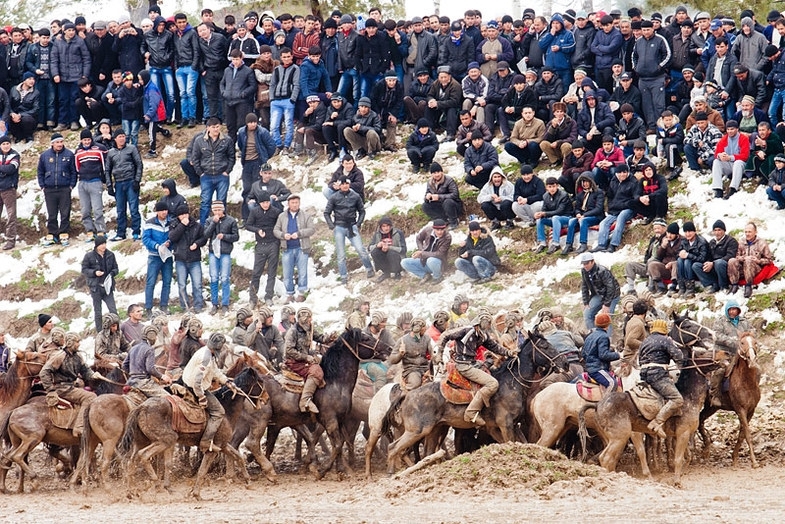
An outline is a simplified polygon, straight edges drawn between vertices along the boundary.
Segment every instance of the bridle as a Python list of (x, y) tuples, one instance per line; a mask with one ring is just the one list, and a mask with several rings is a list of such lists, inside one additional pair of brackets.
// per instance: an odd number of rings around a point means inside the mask
[(19, 363), (24, 364), (24, 368), (26, 375), (18, 377), (21, 379), (35, 378), (38, 377), (40, 372), (35, 374), (32, 373), (29, 367), (29, 364), (39, 364), (38, 362), (34, 361), (25, 360), (21, 360), (17, 359), (18, 360), (14, 361)]
[[(682, 324), (690, 319), (685, 319), (680, 322), (674, 322), (674, 327), (676, 328), (678, 335), (678, 343), (683, 346), (691, 348), (700, 342), (701, 347), (706, 347), (702, 344), (704, 339), (701, 337), (701, 333), (704, 331), (711, 337), (713, 332), (701, 324), (696, 322), (689, 322), (698, 328), (696, 332), (692, 332), (682, 328)], [(684, 342), (684, 333), (694, 338), (688, 342)]]
[(548, 373), (539, 379), (526, 379), (521, 376), (519, 371), (517, 374), (512, 371), (512, 364), (517, 361), (518, 363), (518, 371), (520, 368), (520, 359), (519, 355), (514, 358), (507, 367), (507, 369), (515, 381), (524, 387), (541, 382), (555, 372), (554, 370), (558, 367), (554, 358), (547, 354), (543, 349), (539, 347), (534, 339), (530, 337), (528, 340), (532, 347), (532, 362), (535, 362), (535, 356), (538, 353), (547, 359), (550, 365)]
[[(344, 333), (339, 336), (339, 339), (354, 357), (359, 361), (367, 360), (360, 357), (358, 350), (348, 343), (344, 337)], [(379, 339), (375, 339), (375, 343), (371, 346), (360, 341), (356, 341), (356, 345), (369, 349), (373, 352), (373, 356), (377, 356), (377, 347), (381, 341)]]

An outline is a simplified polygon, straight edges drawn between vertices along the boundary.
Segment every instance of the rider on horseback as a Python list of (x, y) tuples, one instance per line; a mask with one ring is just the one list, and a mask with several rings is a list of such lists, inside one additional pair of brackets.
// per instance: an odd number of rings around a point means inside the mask
[(47, 405), (57, 405), (60, 398), (79, 405), (79, 412), (76, 418), (73, 430), (73, 436), (78, 437), (83, 433), (84, 425), (84, 412), (87, 406), (96, 398), (96, 394), (77, 387), (77, 381), (80, 377), (84, 380), (99, 379), (104, 377), (98, 372), (93, 372), (84, 362), (78, 351), (80, 339), (77, 334), (68, 332), (65, 336), (63, 349), (52, 354), (40, 372), (41, 383), (47, 392)]
[(201, 451), (210, 451), (213, 439), (222, 422), (225, 412), (223, 406), (209, 389), (214, 379), (233, 390), (235, 386), (230, 378), (226, 377), (217, 364), (217, 357), (226, 342), (225, 336), (219, 333), (213, 333), (210, 337), (206, 346), (199, 349), (186, 365), (182, 375), (182, 382), (191, 389), (197, 398), (199, 405), (206, 409), (208, 418), (199, 446)]
[(315, 391), (323, 383), (324, 375), (323, 370), (319, 365), (320, 355), (313, 352), (311, 348), (313, 341), (326, 344), (327, 338), (313, 326), (311, 309), (302, 306), (296, 313), (296, 324), (289, 328), (284, 338), (285, 358), (285, 365), (291, 371), (306, 379), (299, 404), (300, 412), (319, 413), (318, 409), (312, 400)]
[(455, 354), (456, 370), (465, 378), (482, 386), (475, 394), (464, 414), (464, 420), (480, 426), (486, 425), (480, 414), (483, 404), (489, 407), (491, 398), (499, 388), (499, 382), (491, 375), (477, 368), (477, 350), (481, 346), (496, 354), (511, 357), (517, 356), (518, 351), (510, 351), (499, 345), (489, 334), (491, 328), (492, 318), (490, 314), (482, 313), (473, 319), (470, 326), (456, 328), (442, 334), (439, 341), (439, 347), (443, 348), (448, 341), (455, 341)]
[(387, 382), (387, 373), (388, 367), (386, 363), (387, 357), (391, 354), (395, 341), (390, 332), (386, 327), (388, 318), (382, 311), (375, 311), (371, 316), (370, 324), (362, 331), (375, 339), (375, 351), (372, 359), (362, 360), (359, 367), (364, 370), (373, 383), (374, 389), (374, 393), (379, 391)]
[(283, 356), (284, 340), (279, 330), (273, 324), (273, 312), (268, 306), (261, 306), (258, 311), (258, 318), (253, 321), (247, 329), (245, 341), (245, 345), (263, 356), (270, 364), (274, 370), (279, 371)]
[(167, 384), (171, 384), (171, 377), (160, 373), (155, 364), (155, 352), (153, 345), (156, 341), (160, 330), (154, 323), (144, 327), (143, 332), (143, 340), (131, 348), (122, 364), (122, 370), (128, 374), (127, 384), (141, 392), (148, 398), (167, 395), (166, 391), (154, 378)]
[(569, 369), (565, 371), (554, 372), (550, 374), (541, 381), (540, 389), (544, 389), (550, 385), (559, 382), (570, 382), (581, 375), (584, 370), (580, 363), (580, 350), (575, 344), (572, 334), (564, 330), (558, 329), (552, 321), (548, 320), (543, 320), (537, 325), (537, 330), (558, 352), (566, 357)]
[(594, 319), (595, 328), (591, 332), (586, 338), (582, 350), (584, 358), (586, 371), (593, 380), (606, 388), (611, 387), (614, 383), (613, 377), (609, 374), (611, 362), (619, 359), (621, 356), (610, 348), (610, 339), (607, 330), (611, 323), (611, 319), (609, 314), (604, 312), (599, 312)]
[(713, 327), (715, 335), (715, 343), (718, 349), (722, 349), (732, 356), (730, 362), (722, 361), (722, 367), (711, 373), (709, 398), (712, 407), (722, 407), (722, 385), (723, 379), (729, 376), (737, 357), (739, 341), (739, 335), (745, 332), (753, 332), (750, 324), (741, 314), (741, 308), (735, 299), (729, 299), (724, 306), (724, 314), (715, 320)]
[(640, 375), (642, 379), (667, 400), (654, 419), (649, 422), (647, 427), (663, 438), (667, 436), (663, 428), (665, 422), (672, 416), (679, 412), (684, 402), (682, 396), (670, 378), (668, 371), (668, 366), (671, 360), (681, 364), (684, 358), (681, 351), (667, 334), (668, 330), (667, 322), (661, 319), (657, 319), (652, 322), (650, 329), (651, 334), (644, 340), (639, 349)]
[(411, 320), (410, 327), (410, 332), (402, 337), (397, 352), (392, 352), (389, 359), (390, 364), (402, 363), (402, 375), (405, 382), (405, 390), (410, 391), (421, 386), (423, 376), (429, 371), (429, 359), (435, 365), (440, 364), (439, 354), (436, 350), (436, 346), (432, 339), (426, 335), (426, 324), (424, 318), (416, 317)]
[(123, 362), (127, 355), (131, 345), (119, 330), (120, 320), (117, 314), (109, 312), (103, 315), (102, 322), (102, 329), (95, 339), (95, 343), (94, 354), (96, 359), (103, 359), (113, 363), (119, 364)]

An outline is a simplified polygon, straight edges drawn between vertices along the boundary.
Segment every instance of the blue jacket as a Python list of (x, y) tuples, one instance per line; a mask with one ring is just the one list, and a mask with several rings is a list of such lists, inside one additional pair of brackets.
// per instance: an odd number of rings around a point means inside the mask
[[(257, 153), (262, 164), (267, 162), (275, 154), (276, 146), (268, 130), (258, 124), (255, 133), (255, 141)], [(245, 152), (247, 141), (247, 126), (243, 126), (238, 130), (237, 137), (237, 141), (241, 163), (241, 165), (245, 165)]]
[(39, 158), (37, 173), (39, 187), (44, 188), (63, 188), (67, 187), (74, 188), (77, 182), (77, 175), (75, 167), (75, 158), (73, 152), (65, 148), (61, 152), (56, 152), (51, 147), (43, 152)]
[[(605, 128), (613, 128), (616, 122), (612, 112), (608, 104), (598, 100), (596, 104), (594, 121), (598, 130), (602, 133)], [(588, 106), (584, 101), (584, 106), (576, 118), (578, 130), (578, 134), (582, 137), (585, 137), (591, 128), (591, 114)]]
[[(305, 100), (307, 96), (326, 92), (332, 85), (326, 68), (323, 61), (320, 60), (319, 64), (315, 65), (310, 59), (305, 59), (300, 66), (300, 81), (299, 100)], [(320, 90), (320, 85), (324, 87)]]
[(595, 33), (594, 39), (590, 47), (592, 52), (595, 56), (595, 69), (597, 70), (610, 68), (614, 59), (618, 58), (621, 49), (625, 39), (618, 29), (614, 27), (608, 34), (601, 29)]
[[(571, 56), (575, 49), (575, 39), (573, 33), (564, 29), (563, 17), (557, 13), (553, 15), (552, 21), (557, 21), (562, 24), (562, 28), (555, 36), (548, 32), (539, 41), (539, 47), (544, 52), (545, 58), (545, 65), (558, 70), (566, 70), (571, 68)], [(555, 52), (551, 52), (551, 47), (555, 45), (559, 46), (559, 51)]]
[(142, 239), (142, 243), (148, 251), (148, 254), (152, 256), (159, 256), (158, 250), (158, 246), (165, 243), (169, 240), (169, 218), (168, 216), (163, 224), (159, 221), (157, 215), (145, 221), (143, 226)]
[(160, 91), (153, 81), (148, 81), (144, 88), (143, 101), (143, 119), (147, 122), (157, 122), (165, 120), (165, 108), (163, 113), (164, 119), (161, 118), (158, 110), (162, 100), (161, 92)]
[(21, 158), (18, 152), (13, 149), (11, 149), (7, 155), (3, 155), (0, 151), (0, 191), (18, 188), (19, 176), (19, 169), (21, 161)]
[(585, 370), (589, 373), (595, 373), (599, 371), (609, 371), (611, 362), (619, 359), (622, 357), (610, 348), (610, 339), (605, 329), (595, 328), (591, 332), (586, 338), (583, 345), (582, 352), (585, 363)]

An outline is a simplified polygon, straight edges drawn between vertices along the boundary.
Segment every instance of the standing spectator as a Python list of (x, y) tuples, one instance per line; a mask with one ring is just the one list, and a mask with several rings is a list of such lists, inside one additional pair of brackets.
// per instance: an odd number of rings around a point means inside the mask
[(624, 43), (624, 38), (619, 29), (615, 27), (613, 18), (609, 15), (603, 15), (599, 22), (600, 28), (596, 33), (590, 47), (590, 49), (595, 58), (595, 72), (594, 76), (599, 86), (609, 92), (612, 92), (612, 73), (611, 66), (613, 59), (617, 58)]
[(496, 272), (496, 268), (501, 262), (498, 256), (493, 239), (485, 228), (481, 227), (478, 221), (471, 221), (468, 226), (469, 234), (466, 239), (460, 244), (459, 255), (455, 262), (455, 268), (465, 274), (473, 283), (478, 284), (490, 281)]
[(48, 246), (58, 243), (67, 246), (69, 242), (71, 202), (71, 190), (75, 187), (77, 180), (73, 153), (64, 147), (64, 140), (62, 135), (56, 132), (51, 135), (51, 147), (40, 155), (37, 170), (38, 186), (43, 189), (48, 218), (47, 223), (47, 235), (42, 241), (43, 245)]
[(245, 117), (246, 125), (239, 129), (237, 135), (237, 142), (242, 168), (242, 220), (247, 221), (249, 214), (249, 209), (247, 203), (247, 198), (256, 179), (256, 174), (259, 173), (262, 165), (268, 163), (269, 159), (275, 154), (276, 146), (268, 130), (260, 125), (255, 113), (249, 111)]
[(270, 194), (266, 191), (261, 191), (258, 197), (257, 205), (250, 206), (250, 213), (248, 218), (245, 222), (245, 229), (253, 233), (256, 241), (254, 256), (254, 263), (249, 292), (251, 306), (254, 310), (258, 302), (258, 292), (262, 273), (267, 266), (266, 283), (264, 301), (267, 306), (272, 306), (275, 281), (278, 267), (280, 248), (280, 243), (274, 234), (274, 229), (282, 210), (271, 206)]
[(441, 219), (435, 219), (431, 226), (427, 225), (421, 229), (416, 238), (417, 249), (412, 254), (410, 258), (406, 258), (401, 261), (402, 268), (424, 283), (431, 281), (434, 285), (442, 282), (443, 270), (447, 263), (447, 257), (451, 243), (451, 236), (447, 230), (447, 223)]
[(351, 150), (356, 150), (356, 159), (360, 160), (366, 156), (373, 161), (376, 154), (381, 151), (382, 147), (381, 137), (382, 133), (382, 123), (378, 114), (371, 109), (371, 101), (368, 97), (362, 96), (358, 103), (358, 108), (349, 125), (343, 129), (344, 137), (349, 144)]
[(18, 152), (12, 149), (10, 139), (7, 135), (0, 138), (0, 217), (2, 214), (2, 207), (6, 208), (7, 222), (5, 232), (5, 238), (6, 242), (3, 246), (3, 250), (11, 250), (15, 245), (17, 233), (17, 191), (19, 180), (19, 170), (21, 158)]
[(106, 172), (106, 160), (107, 150), (104, 146), (94, 143), (90, 130), (84, 129), (80, 135), (80, 144), (74, 152), (75, 167), (79, 181), (78, 188), (82, 220), (85, 230), (87, 242), (91, 242), (97, 235), (106, 236), (106, 226), (103, 213), (103, 195)]
[(91, 57), (84, 40), (76, 35), (75, 25), (68, 23), (63, 26), (63, 38), (56, 40), (51, 57), (50, 69), (54, 83), (58, 85), (59, 107), (59, 121), (58, 132), (67, 129), (69, 122), (71, 130), (79, 130), (78, 116), (75, 111), (74, 103), (77, 97), (77, 82), (80, 78), (89, 76), (91, 65)]
[[(300, 72), (299, 67), (293, 63), (291, 49), (285, 48), (281, 50), (281, 63), (274, 69), (270, 84), (270, 92), (271, 104), (270, 108), (271, 116), (270, 130), (277, 147), (281, 150), (289, 151), (293, 142), (295, 105), (299, 96), (300, 84)], [(282, 119), (286, 128), (286, 135), (282, 138), (280, 127)]]
[(107, 190), (110, 196), (115, 196), (117, 209), (117, 230), (115, 236), (110, 240), (115, 241), (125, 240), (127, 224), (127, 209), (130, 209), (132, 234), (133, 241), (139, 240), (141, 232), (141, 218), (139, 210), (139, 201), (140, 187), (143, 171), (143, 163), (137, 148), (131, 144), (126, 143), (126, 133), (121, 129), (117, 129), (114, 134), (115, 146), (107, 153), (106, 164), (106, 172)]
[(572, 76), (571, 59), (575, 49), (575, 37), (572, 31), (565, 29), (564, 24), (564, 19), (560, 13), (554, 13), (550, 22), (550, 29), (538, 43), (545, 56), (545, 60), (544, 65), (553, 69), (553, 71), (561, 80), (564, 85), (568, 85), (573, 81)]
[(174, 90), (174, 77), (171, 65), (175, 56), (174, 34), (166, 28), (166, 20), (160, 15), (153, 20), (153, 29), (144, 34), (141, 49), (148, 64), (151, 81), (156, 84), (160, 93), (165, 93), (166, 99), (165, 107), (166, 113), (166, 121), (172, 120), (175, 101)]
[(708, 243), (708, 254), (705, 262), (693, 262), (692, 271), (701, 283), (707, 293), (711, 294), (728, 288), (728, 262), (735, 257), (738, 251), (738, 241), (731, 236), (726, 234), (726, 227), (724, 221), (716, 220), (712, 227), (713, 238)]
[(239, 239), (239, 233), (237, 223), (233, 217), (226, 215), (224, 202), (219, 200), (211, 203), (212, 216), (204, 230), (204, 235), (207, 240), (209, 255), (209, 270), (211, 289), (212, 308), (210, 314), (217, 314), (219, 306), (219, 288), (221, 296), (220, 305), (222, 313), (227, 313), (229, 309), (231, 266), (231, 255), (234, 245)]
[(219, 32), (210, 29), (210, 25), (203, 23), (197, 27), (199, 50), (199, 61), (201, 68), (201, 78), (203, 82), (203, 99), (207, 102), (204, 114), (205, 118), (212, 117), (222, 118), (222, 99), (220, 86), (225, 68), (228, 45), (226, 37)]
[(243, 54), (239, 49), (233, 49), (230, 54), (231, 64), (223, 71), (223, 77), (220, 82), (220, 91), (224, 106), (223, 110), (228, 134), (234, 142), (237, 138), (237, 131), (243, 121), (252, 110), (257, 87), (254, 73), (243, 61)]
[(143, 41), (143, 32), (132, 25), (129, 15), (123, 12), (118, 18), (119, 30), (112, 45), (112, 50), (117, 56), (119, 63), (119, 67), (124, 71), (130, 71), (134, 78), (144, 67), (144, 60), (141, 52), (141, 48)]
[[(201, 247), (207, 242), (202, 225), (190, 217), (187, 204), (182, 204), (176, 211), (176, 220), (170, 221), (169, 234), (169, 239), (171, 243), (171, 249), (174, 255), (180, 303), (183, 310), (191, 308), (197, 313), (201, 313), (204, 307), (202, 292)], [(192, 295), (190, 302), (187, 292), (187, 283), (190, 276)]]
[[(536, 238), (537, 242), (533, 249), (534, 253), (541, 253), (547, 249), (547, 254), (552, 254), (559, 250), (562, 224), (567, 225), (573, 214), (573, 204), (568, 193), (559, 187), (558, 180), (554, 177), (548, 177), (545, 182), (546, 191), (543, 195), (543, 203), (540, 211), (533, 213), (536, 221)], [(550, 247), (547, 247), (546, 226), (550, 226), (552, 230), (552, 241)]]
[(231, 138), (221, 133), (221, 124), (219, 118), (211, 116), (207, 123), (207, 132), (198, 134), (193, 144), (191, 161), (197, 174), (200, 178), (201, 192), (200, 217), (200, 223), (205, 225), (209, 212), (211, 203), (214, 199), (226, 202), (230, 180), (229, 176), (234, 166), (235, 160), (234, 142)]
[(154, 288), (160, 273), (162, 283), (159, 307), (164, 314), (168, 314), (168, 306), (173, 270), (173, 259), (171, 255), (169, 235), (169, 209), (166, 202), (159, 200), (155, 205), (155, 216), (145, 221), (143, 228), (142, 242), (148, 252), (146, 280), (145, 285), (145, 312), (149, 319), (152, 313)]
[(149, 148), (146, 158), (153, 158), (157, 156), (157, 133), (160, 132), (165, 137), (169, 137), (172, 133), (160, 125), (166, 121), (166, 109), (162, 98), (161, 93), (155, 83), (150, 80), (150, 72), (146, 70), (141, 70), (138, 76), (140, 86), (144, 88), (143, 101), (143, 121), (147, 127), (149, 139)]
[(427, 105), (425, 116), (435, 129), (441, 128), (441, 118), (445, 118), (446, 141), (454, 140), (458, 124), (458, 112), (461, 104), (462, 92), (460, 84), (452, 77), (449, 66), (439, 66), (438, 71), (438, 79), (432, 84), (428, 94)]
[(757, 227), (755, 223), (751, 222), (744, 227), (744, 240), (740, 242), (736, 255), (728, 261), (728, 278), (731, 285), (729, 293), (734, 294), (739, 290), (739, 281), (743, 277), (745, 281), (744, 290), (744, 298), (751, 298), (754, 278), (760, 273), (763, 267), (773, 262), (773, 257), (768, 243), (757, 235)]
[(14, 136), (17, 141), (24, 142), (29, 142), (33, 140), (33, 134), (36, 128), (38, 122), (40, 99), (40, 93), (35, 88), (35, 74), (26, 71), (23, 75), (23, 79), (19, 84), (11, 86), (10, 97), (10, 109), (8, 123), (9, 132)]
[(256, 111), (259, 115), (262, 125), (267, 129), (270, 125), (270, 103), (271, 99), (270, 84), (274, 70), (279, 64), (278, 60), (273, 59), (271, 46), (265, 45), (260, 46), (260, 56), (251, 67), (253, 71), (257, 84), (257, 89), (256, 98), (254, 106)]
[(351, 89), (352, 99), (355, 103), (359, 100), (361, 93), (360, 79), (356, 65), (356, 58), (357, 42), (359, 38), (359, 34), (354, 30), (354, 21), (352, 15), (346, 14), (341, 16), (340, 21), (340, 30), (337, 34), (338, 50), (338, 69), (341, 76), (338, 87), (338, 92), (344, 97), (349, 97), (349, 89)]
[[(274, 236), (281, 241), (283, 279), (287, 295), (287, 303), (304, 301), (308, 290), (308, 261), (312, 244), (311, 238), (315, 232), (313, 217), (309, 212), (300, 209), (300, 196), (292, 194), (287, 200), (289, 209), (279, 215), (273, 231)], [(297, 273), (297, 296), (295, 299), (295, 283), (294, 279), (295, 269)]]
[(425, 214), (433, 220), (439, 219), (446, 220), (449, 224), (451, 229), (458, 228), (459, 218), (463, 213), (463, 204), (460, 198), (458, 187), (455, 181), (450, 177), (445, 175), (442, 166), (435, 162), (431, 164), (429, 169), (431, 176), (426, 185), (426, 191), (422, 209)]
[[(327, 90), (332, 93), (336, 93), (340, 81), (339, 64), (339, 46), (337, 36), (338, 26), (335, 19), (327, 19), (324, 24), (324, 34), (321, 38), (319, 43), (322, 53), (322, 58), (330, 80)], [(391, 31), (388, 31), (388, 38), (400, 39), (405, 38), (402, 33), (395, 31), (396, 37), (389, 36)]]
[[(438, 64), (446, 64), (452, 67), (453, 63), (439, 60), (441, 51), (436, 37), (424, 28), (422, 17), (416, 16), (412, 18), (411, 32), (408, 37), (409, 41), (408, 54), (405, 60), (409, 69), (415, 71), (427, 71), (429, 75)], [(457, 75), (465, 74), (466, 69), (462, 69), (453, 71)], [(456, 46), (460, 46), (460, 37), (457, 40), (453, 39), (452, 44)], [(449, 53), (445, 52), (442, 58), (448, 58)], [(472, 44), (471, 48), (473, 52), (474, 47)], [(464, 63), (464, 67), (468, 64)]]
[(489, 181), (485, 184), (478, 195), (477, 200), (486, 216), (492, 221), (491, 230), (496, 230), (502, 228), (501, 221), (505, 220), (505, 227), (510, 229), (514, 228), (514, 221), (515, 214), (512, 210), (514, 191), (514, 186), (506, 177), (500, 167), (496, 166), (492, 169)]
[(253, 184), (247, 200), (249, 208), (255, 203), (259, 201), (258, 198), (265, 190), (269, 194), (272, 207), (276, 208), (280, 211), (283, 211), (283, 201), (286, 201), (291, 192), (282, 181), (273, 177), (272, 168), (269, 163), (264, 163), (260, 169), (260, 178)]
[(601, 313), (611, 316), (620, 297), (620, 286), (609, 269), (595, 262), (593, 254), (584, 252), (581, 256), (581, 289), (584, 312), (584, 319), (587, 329), (595, 329), (595, 316)]
[(112, 71), (118, 67), (117, 55), (112, 51), (112, 47), (115, 37), (107, 31), (107, 22), (98, 20), (93, 23), (93, 31), (86, 35), (85, 40), (87, 47), (91, 54), (91, 66), (90, 79), (98, 85), (106, 86), (112, 78)]
[(118, 103), (120, 104), (120, 109), (122, 125), (122, 129), (132, 145), (137, 146), (139, 130), (143, 112), (144, 100), (144, 92), (142, 87), (134, 83), (134, 76), (130, 71), (126, 71), (123, 75), (123, 88), (119, 93)]
[[(726, 125), (726, 133), (717, 144), (715, 151), (715, 157), (712, 167), (712, 187), (714, 194), (714, 198), (723, 198), (727, 200), (738, 191), (743, 177), (745, 166), (750, 154), (750, 143), (748, 135), (739, 132), (739, 123), (734, 120), (727, 120)], [(723, 177), (731, 175), (731, 181), (727, 190), (723, 193)]]
[(439, 147), (439, 143), (435, 133), (430, 128), (430, 124), (427, 119), (422, 118), (417, 121), (415, 128), (406, 143), (406, 149), (407, 155), (411, 163), (412, 173), (418, 174), (422, 169), (431, 164)]
[(324, 217), (330, 230), (334, 231), (337, 262), (341, 281), (345, 284), (348, 280), (345, 256), (345, 242), (347, 237), (357, 252), (366, 270), (368, 278), (374, 277), (374, 273), (370, 258), (362, 243), (360, 228), (365, 217), (365, 211), (362, 197), (350, 189), (351, 180), (347, 177), (340, 179), (339, 191), (330, 196), (324, 212)]
[(664, 92), (666, 71), (671, 58), (671, 51), (668, 42), (660, 34), (655, 34), (652, 22), (645, 20), (641, 22), (642, 37), (635, 42), (632, 54), (632, 65), (639, 79), (638, 86), (641, 92), (644, 117), (645, 122), (650, 130), (656, 130), (658, 116), (665, 110), (665, 97)]
[(249, 67), (254, 63), (259, 56), (259, 43), (256, 39), (253, 34), (249, 32), (247, 28), (248, 22), (238, 24), (236, 33), (237, 37), (232, 39), (229, 44), (229, 53), (231, 58), (231, 52), (235, 50), (241, 51), (244, 63)]
[(102, 302), (106, 304), (109, 312), (117, 314), (113, 292), (115, 285), (115, 278), (119, 272), (115, 256), (112, 252), (107, 249), (106, 236), (100, 236), (95, 239), (94, 249), (85, 254), (82, 261), (82, 273), (86, 278), (92, 299), (96, 333), (102, 330)]
[(54, 45), (50, 40), (50, 33), (48, 29), (43, 28), (38, 31), (39, 41), (31, 45), (28, 51), (26, 62), (26, 69), (36, 75), (36, 89), (40, 95), (38, 122), (39, 126), (50, 130), (55, 127), (55, 85), (52, 78), (51, 62)]
[(528, 164), (535, 168), (538, 164), (542, 153), (540, 146), (540, 142), (544, 138), (546, 129), (544, 122), (540, 119), (535, 117), (535, 111), (533, 107), (528, 106), (524, 106), (521, 112), (522, 118), (515, 123), (508, 142), (503, 145), (506, 152), (517, 159), (520, 164)]
[(505, 38), (499, 38), (498, 23), (494, 20), (490, 20), (487, 25), (487, 29), (484, 33), (485, 39), (480, 42), (476, 45), (476, 58), (479, 63), (483, 75), (488, 79), (496, 72), (499, 61), (511, 62), (514, 58), (513, 50), (510, 41)]
[(188, 22), (187, 17), (184, 13), (176, 13), (175, 18), (176, 30), (174, 34), (174, 58), (175, 72), (180, 99), (180, 122), (178, 129), (187, 125), (190, 129), (195, 126), (196, 114), (196, 88), (199, 77), (200, 57), (200, 51), (197, 33)]
[[(456, 72), (464, 72), (468, 71), (468, 64), (475, 61), (475, 47), (473, 39), (465, 34), (461, 22), (456, 20), (451, 23), (449, 35), (438, 45), (439, 58), (437, 63), (450, 66), (451, 71)], [(415, 33), (411, 33), (410, 39), (415, 39)], [(423, 66), (419, 71), (428, 71)], [(411, 45), (408, 50), (411, 52)]]
[[(634, 177), (629, 177), (629, 169), (625, 162), (616, 167), (616, 172), (609, 185), (607, 193), (607, 215), (600, 223), (598, 243), (592, 252), (615, 252), (621, 243), (623, 233), (626, 227), (626, 222), (634, 217), (633, 204), (639, 196), (639, 185)], [(615, 222), (615, 227), (611, 236), (610, 228)]]
[(393, 226), (393, 222), (389, 217), (385, 216), (379, 220), (378, 226), (372, 237), (368, 247), (374, 266), (376, 272), (382, 271), (378, 278), (375, 282), (380, 283), (393, 275), (396, 280), (400, 280), (402, 271), (401, 262), (402, 258), (406, 256), (407, 253), (405, 237), (403, 231)]

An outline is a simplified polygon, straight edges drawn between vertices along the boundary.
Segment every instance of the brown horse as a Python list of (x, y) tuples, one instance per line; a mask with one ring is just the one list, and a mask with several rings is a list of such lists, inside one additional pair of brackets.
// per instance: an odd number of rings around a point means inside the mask
[[(164, 454), (164, 473), (161, 486), (168, 490), (172, 456), (176, 443), (198, 447), (202, 433), (179, 433), (172, 428), (172, 406), (166, 397), (152, 397), (130, 413), (119, 449), (121, 453), (126, 454), (134, 448), (139, 449), (129, 456), (126, 473), (130, 483), (136, 457), (140, 460), (153, 481), (157, 484), (159, 480), (151, 462), (153, 455)], [(214, 393), (225, 409), (225, 416), (214, 438), (214, 447), (204, 453), (191, 494), (197, 499), (201, 499), (200, 492), (204, 479), (219, 451), (225, 452), (239, 468), (244, 480), (248, 482), (249, 476), (239, 452), (229, 444), (233, 431), (233, 426), (241, 413), (247, 396), (258, 400), (263, 392), (260, 374), (253, 368), (247, 368), (236, 376), (235, 385), (244, 395), (234, 393), (225, 385)]]
[(729, 376), (729, 391), (722, 394), (722, 407), (711, 407), (709, 398), (700, 414), (699, 431), (703, 440), (703, 457), (708, 458), (711, 449), (712, 441), (710, 436), (704, 425), (705, 420), (712, 416), (718, 410), (734, 411), (739, 419), (739, 432), (732, 456), (732, 465), (736, 467), (740, 449), (742, 444), (742, 440), (746, 440), (749, 448), (751, 464), (754, 469), (759, 466), (754, 453), (749, 423), (761, 398), (760, 384), (761, 372), (760, 367), (756, 361), (758, 348), (757, 341), (752, 333), (744, 332), (739, 336), (739, 345), (736, 362)]
[(4, 423), (11, 411), (25, 403), (30, 395), (33, 382), (48, 359), (46, 354), (35, 352), (26, 352), (18, 351), (16, 355), (16, 359), (11, 365), (8, 370), (0, 379), (0, 423)]

